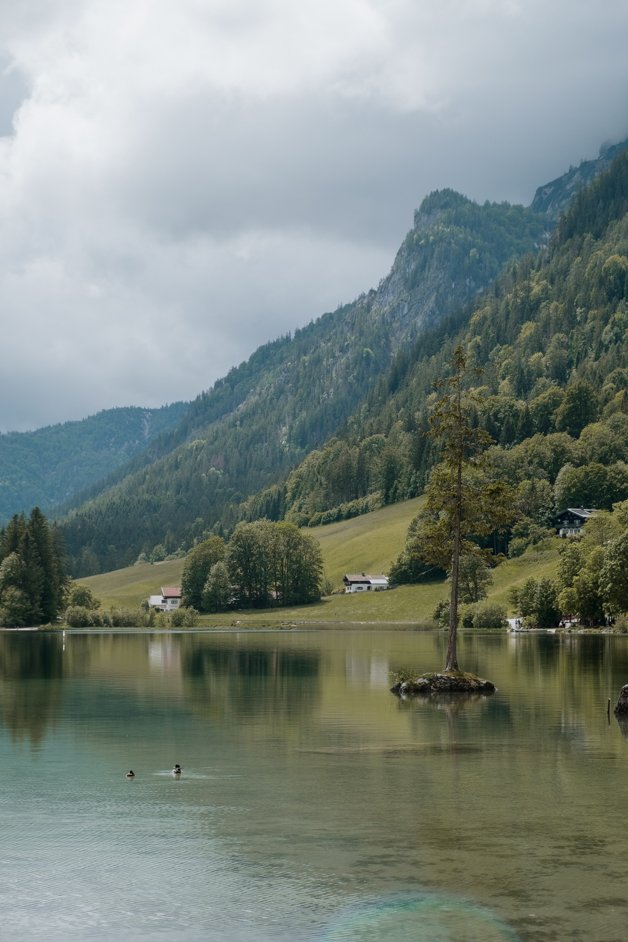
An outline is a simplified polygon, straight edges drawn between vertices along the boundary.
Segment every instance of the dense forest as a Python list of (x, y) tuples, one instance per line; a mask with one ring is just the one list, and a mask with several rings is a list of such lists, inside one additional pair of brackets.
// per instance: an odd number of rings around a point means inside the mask
[[(148, 558), (183, 551), (212, 532), (226, 535), (248, 512), (241, 505), (247, 498), (282, 481), (287, 473), (347, 421), (402, 350), (413, 347), (431, 326), (448, 318), (460, 318), (467, 304), (488, 286), (511, 256), (538, 250), (548, 237), (548, 220), (525, 207), (486, 203), (481, 206), (449, 190), (429, 195), (415, 215), (414, 226), (402, 244), (390, 274), (375, 289), (291, 335), (269, 343), (193, 402), (180, 427), (163, 437), (109, 482), (110, 486), (76, 507), (61, 524), (74, 576), (109, 570), (134, 562), (140, 556)], [(278, 508), (268, 508), (263, 515), (278, 517)]]
[[(260, 512), (275, 513), (301, 525), (317, 525), (421, 493), (435, 459), (434, 446), (426, 434), (436, 381), (446, 374), (455, 346), (462, 345), (470, 367), (480, 371), (475, 383), (482, 396), (474, 419), (495, 441), (488, 455), (498, 473), (519, 490), (522, 507), (529, 504), (531, 487), (536, 488), (537, 521), (547, 525), (556, 511), (570, 505), (609, 509), (614, 502), (628, 498), (628, 305), (628, 155), (624, 154), (589, 188), (581, 192), (559, 224), (549, 246), (536, 257), (513, 261), (473, 310), (468, 322), (460, 329), (444, 324), (409, 352), (402, 351), (340, 433), (310, 455), (278, 486), (249, 500), (246, 511), (252, 518)], [(513, 537), (525, 541), (525, 533)]]

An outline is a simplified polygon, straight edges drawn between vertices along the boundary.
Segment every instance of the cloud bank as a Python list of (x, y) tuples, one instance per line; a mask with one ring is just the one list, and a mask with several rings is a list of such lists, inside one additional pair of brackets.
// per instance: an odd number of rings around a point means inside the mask
[(80, 417), (114, 405), (155, 405), (195, 396), (261, 344), (366, 291), (384, 276), (422, 198), (436, 187), (451, 186), (476, 199), (530, 201), (537, 186), (597, 152), (602, 141), (627, 135), (628, 6), (609, 0), (600, 12), (584, 0), (443, 0), (438, 4), (417, 0), (177, 0), (23, 0), (3, 11), (0, 33), (0, 296), (4, 339), (0, 391), (0, 430), (24, 429)]

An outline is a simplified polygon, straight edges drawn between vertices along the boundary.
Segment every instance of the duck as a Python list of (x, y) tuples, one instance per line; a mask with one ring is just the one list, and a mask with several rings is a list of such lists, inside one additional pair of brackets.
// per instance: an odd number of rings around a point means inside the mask
[(129, 770), (128, 772), (127, 770), (126, 777), (128, 779), (133, 779), (135, 776), (135, 774), (133, 770)]
[(172, 774), (175, 775), (179, 775), (182, 773), (182, 769), (180, 765), (176, 762), (172, 770)]

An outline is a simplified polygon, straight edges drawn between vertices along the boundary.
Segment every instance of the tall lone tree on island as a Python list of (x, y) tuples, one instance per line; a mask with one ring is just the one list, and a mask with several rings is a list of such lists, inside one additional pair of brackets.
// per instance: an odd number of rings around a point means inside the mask
[(484, 454), (492, 440), (489, 434), (473, 422), (481, 399), (479, 392), (466, 387), (468, 371), (464, 349), (459, 345), (454, 352), (452, 375), (436, 384), (442, 392), (429, 419), (430, 427), (429, 434), (441, 448), (441, 461), (432, 471), (425, 491), (426, 505), (420, 516), (420, 535), (423, 559), (450, 571), (450, 587), (449, 632), (445, 671), (459, 671), (457, 652), (458, 606), (460, 591), (460, 563), (462, 555), (482, 555), (482, 551), (472, 538), (485, 536), (508, 527), (513, 515), (508, 485), (491, 477)]

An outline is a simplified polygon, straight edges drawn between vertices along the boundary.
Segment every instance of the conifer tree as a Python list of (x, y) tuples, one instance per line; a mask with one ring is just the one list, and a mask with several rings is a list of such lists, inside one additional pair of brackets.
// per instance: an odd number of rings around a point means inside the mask
[(477, 402), (477, 394), (466, 388), (467, 366), (463, 349), (459, 345), (453, 354), (453, 375), (437, 384), (443, 391), (430, 418), (430, 435), (441, 446), (441, 461), (432, 471), (426, 490), (426, 506), (420, 517), (420, 530), (423, 556), (429, 562), (450, 570), (449, 632), (445, 671), (458, 671), (457, 645), (458, 607), (460, 591), (460, 559), (464, 553), (477, 553), (478, 549), (471, 537), (480, 537), (505, 528), (513, 517), (507, 487), (503, 482), (491, 479), (481, 455), (491, 441), (486, 431), (472, 424), (473, 407)]
[(16, 515), (9, 521), (0, 541), (0, 619), (4, 625), (39, 624), (53, 622), (61, 610), (67, 583), (63, 561), (63, 551), (55, 531), (51, 530), (44, 515), (39, 508), (34, 508), (27, 522), (23, 515)]

